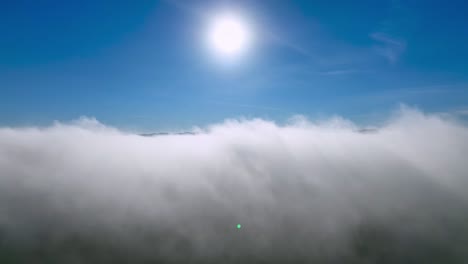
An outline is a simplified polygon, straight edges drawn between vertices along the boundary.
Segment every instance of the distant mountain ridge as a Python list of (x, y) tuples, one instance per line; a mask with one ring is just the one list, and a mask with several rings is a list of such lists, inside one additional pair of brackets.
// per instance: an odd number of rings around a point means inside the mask
[(157, 132), (153, 133), (146, 133), (138, 134), (141, 136), (148, 137), (159, 136), (176, 135), (194, 135), (197, 133), (193, 132)]
[[(194, 135), (198, 134), (194, 132), (189, 132), (185, 131), (187, 132), (163, 132), (145, 133), (139, 134), (140, 136), (149, 137), (159, 136), (178, 135)], [(368, 134), (377, 133), (378, 131), (378, 129), (377, 128), (369, 127), (367, 128), (363, 128), (356, 130), (356, 132)]]

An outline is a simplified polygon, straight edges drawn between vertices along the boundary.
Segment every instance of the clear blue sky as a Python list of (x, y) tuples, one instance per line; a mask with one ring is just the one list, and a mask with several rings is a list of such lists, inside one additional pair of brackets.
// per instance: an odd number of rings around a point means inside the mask
[[(198, 0), (132, 1), (28, 1), (1, 1), (0, 10), (0, 126), (48, 124), (55, 120), (69, 120), (84, 116), (95, 117), (105, 124), (148, 130), (162, 130), (179, 129), (221, 121), (226, 118), (245, 116), (283, 120), (295, 114), (303, 114), (312, 117), (336, 114), (359, 121), (369, 119), (402, 103), (413, 105), (430, 112), (449, 112), (467, 108), (468, 102), (468, 1), (315, 1), (311, 0), (205, 1)], [(232, 65), (217, 64), (201, 44), (206, 30), (203, 18), (219, 8), (234, 8), (243, 13), (255, 25), (256, 41), (246, 56)]]

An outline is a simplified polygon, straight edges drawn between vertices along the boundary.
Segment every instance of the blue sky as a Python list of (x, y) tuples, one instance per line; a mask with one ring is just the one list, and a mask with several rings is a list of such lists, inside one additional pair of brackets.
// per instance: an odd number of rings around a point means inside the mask
[[(0, 126), (33, 125), (48, 124), (55, 120), (71, 120), (83, 116), (95, 117), (104, 123), (120, 127), (147, 130), (177, 130), (238, 117), (258, 117), (282, 121), (295, 114), (302, 114), (312, 118), (339, 115), (361, 122), (367, 122), (403, 103), (431, 112), (450, 112), (467, 113), (468, 101), (468, 3), (464, 1), (325, 1), (300, 0), (216, 1), (187, 0), (140, 1), (25, 1), (18, 0), (0, 3)], [(206, 28), (205, 19), (223, 8), (241, 12), (254, 26), (255, 42), (244, 57), (231, 66), (217, 62), (202, 44)]]

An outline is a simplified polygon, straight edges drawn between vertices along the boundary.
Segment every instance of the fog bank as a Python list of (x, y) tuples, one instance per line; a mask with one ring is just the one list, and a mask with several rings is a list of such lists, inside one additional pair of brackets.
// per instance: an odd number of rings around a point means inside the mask
[[(371, 133), (359, 133), (359, 126), (341, 118), (318, 122), (296, 117), (284, 126), (265, 120), (230, 120), (201, 129), (194, 134), (145, 137), (106, 126), (90, 118), (68, 123), (56, 123), (50, 127), (0, 128), (0, 262), (27, 263), (130, 263), (149, 261), (161, 263), (189, 262), (244, 263), (299, 262), (340, 263), (467, 263), (468, 257), (468, 127), (446, 116), (428, 115), (414, 109), (404, 108)], [(238, 223), (242, 224), (242, 229), (235, 229)]]

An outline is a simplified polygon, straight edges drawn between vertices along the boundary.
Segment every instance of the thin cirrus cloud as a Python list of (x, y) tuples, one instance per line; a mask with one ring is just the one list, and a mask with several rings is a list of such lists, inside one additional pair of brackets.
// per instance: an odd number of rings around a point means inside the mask
[(378, 43), (375, 45), (374, 50), (380, 55), (386, 58), (390, 64), (395, 64), (406, 49), (406, 43), (404, 40), (396, 38), (385, 33), (381, 32), (377, 32), (370, 34), (370, 37)]
[(162, 263), (250, 262), (301, 261), (368, 263), (384, 257), (393, 264), (410, 259), (431, 264), (441, 258), (452, 264), (466, 258), (466, 229), (468, 173), (468, 127), (442, 115), (428, 115), (414, 109), (403, 108), (377, 128), (368, 131), (349, 121), (339, 118), (316, 122), (297, 117), (284, 126), (263, 119), (243, 120), (230, 120), (198, 130), (193, 134), (145, 137), (106, 126), (93, 119), (84, 119), (71, 123), (56, 123), (50, 127), (0, 128), (0, 258), (23, 263), (55, 261), (61, 263), (105, 263), (158, 261)]

